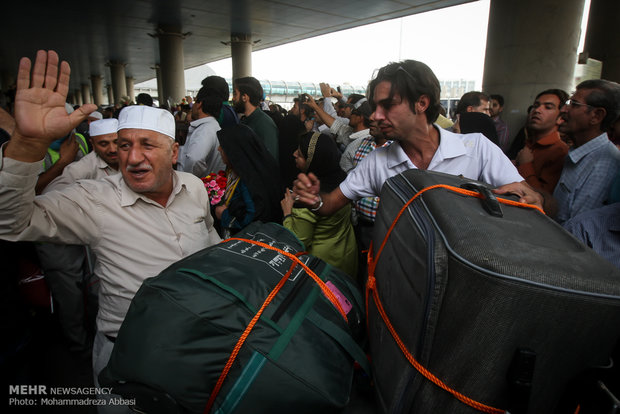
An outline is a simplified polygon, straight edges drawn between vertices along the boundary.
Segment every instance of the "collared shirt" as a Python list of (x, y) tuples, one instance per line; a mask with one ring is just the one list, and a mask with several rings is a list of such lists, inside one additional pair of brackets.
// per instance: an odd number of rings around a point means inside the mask
[[(485, 182), (497, 187), (505, 184), (524, 181), (510, 160), (504, 155), (499, 147), (479, 133), (463, 134), (456, 134), (437, 127), (440, 134), (440, 140), (439, 145), (427, 169), (454, 175), (462, 175), (468, 178)], [(374, 150), (354, 169), (340, 185), (341, 192), (352, 201), (363, 197), (378, 196), (385, 181), (389, 178), (410, 169), (416, 168), (397, 140), (394, 144)]]
[(541, 138), (536, 143), (526, 142), (526, 146), (532, 150), (533, 156), (533, 161), (528, 163), (519, 164), (517, 168), (519, 172), (525, 179), (527, 183), (533, 187), (552, 193), (560, 177), (564, 163), (564, 159), (568, 152), (568, 147), (561, 139), (558, 132), (555, 131)]
[(271, 117), (265, 113), (262, 109), (256, 108), (250, 115), (241, 119), (241, 123), (250, 127), (262, 141), (269, 152), (278, 163), (279, 157), (279, 152), (278, 129)]
[(221, 129), (219, 124), (215, 118), (209, 116), (192, 121), (190, 124), (186, 141), (184, 145), (180, 148), (177, 167), (177, 171), (182, 171), (190, 173), (200, 178), (204, 177), (211, 173), (216, 173), (221, 170), (225, 170), (225, 166), (217, 149), (219, 145), (217, 136), (217, 132)]
[(336, 136), (336, 141), (338, 145), (344, 148), (349, 145), (355, 138), (352, 137), (354, 133), (353, 128), (343, 121), (342, 118), (335, 118), (332, 124), (329, 128), (330, 132)]
[(616, 203), (579, 214), (565, 223), (564, 227), (576, 237), (603, 257), (620, 269), (620, 203)]
[(54, 179), (43, 191), (43, 194), (52, 191), (61, 189), (72, 184), (81, 179), (100, 179), (108, 176), (117, 174), (119, 172), (111, 167), (93, 151), (82, 158), (78, 161), (74, 161), (65, 167), (62, 174)]
[(55, 191), (35, 197), (34, 193), (40, 162), (26, 163), (3, 157), (0, 149), (0, 238), (13, 241), (50, 241), (67, 244), (88, 244), (97, 256), (95, 271), (100, 280), (99, 312), (97, 316), (97, 329), (108, 335), (116, 335), (132, 299), (144, 279), (155, 276), (171, 264), (197, 251), (221, 241), (213, 226), (207, 193), (201, 180), (187, 173), (173, 171), (173, 191), (165, 207), (131, 190), (119, 174), (98, 180), (83, 180), (60, 191)]
[(356, 132), (350, 135), (351, 142), (347, 145), (341, 157), (340, 162), (340, 166), (343, 171), (347, 172), (354, 168), (360, 160), (356, 160), (356, 154), (360, 146), (364, 141), (368, 139), (374, 142), (374, 138), (370, 134), (370, 129), (366, 129), (361, 131)]
[(556, 220), (560, 223), (564, 222), (580, 213), (603, 206), (609, 194), (610, 186), (615, 174), (620, 167), (620, 151), (609, 140), (606, 133), (604, 133), (577, 148), (570, 150), (565, 160), (562, 173), (553, 193), (558, 205), (558, 212)]

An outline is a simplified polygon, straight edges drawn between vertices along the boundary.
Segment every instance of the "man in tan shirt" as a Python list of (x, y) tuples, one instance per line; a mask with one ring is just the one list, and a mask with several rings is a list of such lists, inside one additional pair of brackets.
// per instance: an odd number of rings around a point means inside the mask
[(0, 151), (0, 238), (10, 240), (53, 241), (59, 243), (90, 245), (97, 256), (95, 271), (101, 280), (96, 338), (93, 348), (93, 367), (97, 386), (97, 375), (106, 365), (117, 333), (132, 299), (144, 279), (155, 276), (171, 264), (199, 250), (219, 242), (210, 213), (208, 195), (201, 180), (190, 174), (173, 171), (178, 153), (178, 145), (174, 140), (174, 117), (165, 110), (143, 106), (125, 107), (119, 116), (118, 147), (120, 174), (97, 180), (84, 180), (58, 191), (35, 197), (34, 188), (41, 160), (54, 137), (65, 135), (96, 108), (88, 103), (69, 115), (63, 108), (69, 86), (69, 66), (65, 61), (60, 64), (56, 52), (38, 51), (31, 78), (31, 64), (29, 59), (22, 57), (19, 68), (15, 104), (16, 129), (10, 141)]

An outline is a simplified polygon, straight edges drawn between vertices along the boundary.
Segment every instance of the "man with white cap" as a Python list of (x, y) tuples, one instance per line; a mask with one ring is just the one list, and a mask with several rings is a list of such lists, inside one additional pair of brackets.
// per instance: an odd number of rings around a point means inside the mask
[(53, 180), (45, 189), (42, 193), (46, 193), (53, 190), (58, 190), (81, 179), (98, 179), (118, 173), (117, 131), (118, 127), (118, 119), (110, 118), (112, 119), (103, 119), (92, 122), (89, 127), (89, 133), (93, 151), (88, 154), (81, 159), (68, 165), (63, 171), (62, 175)]
[(117, 141), (120, 173), (98, 180), (83, 180), (61, 190), (35, 197), (33, 189), (39, 164), (54, 137), (65, 134), (94, 111), (94, 105), (86, 104), (71, 114), (65, 112), (63, 106), (68, 90), (70, 69), (66, 61), (59, 64), (56, 52), (38, 51), (30, 79), (31, 60), (23, 57), (20, 62), (15, 103), (16, 128), (11, 140), (0, 149), (0, 238), (10, 240), (33, 240), (90, 245), (97, 256), (95, 271), (101, 280), (96, 335), (93, 347), (93, 369), (97, 386), (97, 375), (107, 363), (116, 336), (132, 298), (144, 279), (154, 276), (171, 264), (197, 251), (221, 241), (213, 227), (207, 193), (201, 180), (190, 174), (173, 171), (178, 153), (178, 145), (174, 140), (175, 125), (173, 116), (165, 110), (144, 106), (128, 106), (120, 112)]
[(102, 113), (98, 111), (95, 111), (88, 115), (87, 121), (90, 126), (90, 123), (103, 119), (103, 115)]

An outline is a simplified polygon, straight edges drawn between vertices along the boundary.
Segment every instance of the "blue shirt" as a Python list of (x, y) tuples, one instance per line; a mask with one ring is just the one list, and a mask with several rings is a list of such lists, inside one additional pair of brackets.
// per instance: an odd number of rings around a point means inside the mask
[(620, 166), (620, 152), (608, 138), (605, 132), (585, 144), (570, 151), (565, 159), (562, 173), (553, 194), (557, 201), (558, 207), (557, 222), (563, 223), (580, 213), (597, 208), (602, 207), (607, 199), (611, 183)]
[(620, 203), (615, 203), (603, 207), (580, 214), (564, 224), (565, 229), (567, 230), (600, 255), (620, 269)]

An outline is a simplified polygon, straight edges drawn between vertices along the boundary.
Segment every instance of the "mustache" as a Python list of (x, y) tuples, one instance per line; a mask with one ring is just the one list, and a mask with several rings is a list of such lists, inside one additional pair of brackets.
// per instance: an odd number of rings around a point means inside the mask
[(130, 172), (144, 170), (152, 171), (153, 169), (154, 168), (150, 165), (145, 163), (142, 163), (135, 166), (129, 165), (126, 166), (126, 171)]

